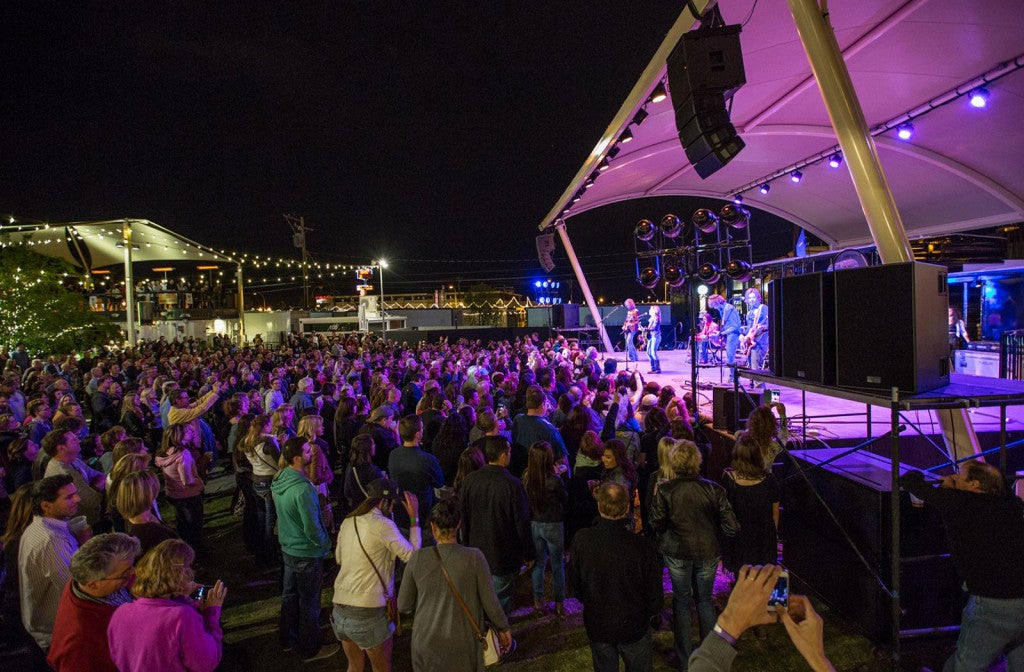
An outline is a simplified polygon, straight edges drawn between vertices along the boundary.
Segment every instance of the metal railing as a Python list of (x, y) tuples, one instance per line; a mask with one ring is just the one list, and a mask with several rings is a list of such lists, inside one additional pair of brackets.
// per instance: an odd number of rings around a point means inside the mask
[(1019, 380), (1024, 379), (1024, 330), (1010, 330), (1002, 333), (1000, 338), (999, 371), (1000, 378)]

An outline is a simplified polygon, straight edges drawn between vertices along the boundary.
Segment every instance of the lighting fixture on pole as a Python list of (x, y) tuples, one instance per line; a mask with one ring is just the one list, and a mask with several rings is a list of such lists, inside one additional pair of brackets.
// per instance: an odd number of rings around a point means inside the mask
[(642, 286), (648, 290), (652, 289), (656, 286), (660, 279), (658, 272), (654, 267), (646, 267), (640, 272), (639, 281)]
[(771, 188), (770, 184), (766, 183), (764, 183), (760, 185), (759, 190), (761, 194), (766, 195), (770, 192)]
[(983, 87), (980, 87), (970, 92), (969, 101), (971, 105), (976, 108), (982, 108), (986, 107), (989, 97), (989, 93), (987, 89)]
[(376, 264), (379, 270), (380, 276), (379, 280), (381, 303), (380, 310), (382, 325), (382, 338), (386, 346), (387, 336), (387, 322), (384, 304), (383, 272), (388, 266), (388, 262), (384, 259), (379, 259)]
[(743, 229), (747, 227), (750, 217), (750, 211), (737, 204), (726, 204), (722, 209), (718, 217), (722, 223), (734, 229)]
[(641, 107), (635, 114), (633, 118), (632, 123), (638, 126), (642, 124), (643, 122), (649, 115), (645, 108)]
[(629, 142), (633, 140), (633, 135), (631, 131), (627, 128), (619, 137), (618, 143), (624, 144)]
[(828, 162), (829, 167), (835, 169), (839, 168), (842, 164), (843, 159), (841, 153), (837, 152), (829, 157)]
[(635, 235), (637, 239), (643, 242), (649, 242), (653, 237), (656, 230), (655, 225), (649, 219), (642, 219), (637, 224), (635, 228)]
[(667, 214), (661, 219), (660, 226), (663, 236), (672, 239), (676, 238), (682, 232), (682, 224), (679, 218), (673, 214)]
[(802, 173), (798, 170), (794, 170), (790, 175), (790, 180), (795, 184), (799, 184), (802, 179)]
[(658, 103), (664, 101), (667, 97), (667, 93), (665, 85), (663, 81), (660, 81), (652, 92), (649, 100), (653, 103)]
[(610, 168), (610, 164), (607, 157), (605, 157), (599, 162), (597, 169), (598, 171), (603, 172)]
[(900, 139), (905, 141), (909, 140), (913, 137), (915, 130), (913, 124), (907, 122), (899, 125), (897, 128), (897, 137)]
[(703, 233), (712, 233), (718, 227), (718, 216), (712, 211), (704, 208), (700, 208), (693, 214), (692, 221), (693, 225)]

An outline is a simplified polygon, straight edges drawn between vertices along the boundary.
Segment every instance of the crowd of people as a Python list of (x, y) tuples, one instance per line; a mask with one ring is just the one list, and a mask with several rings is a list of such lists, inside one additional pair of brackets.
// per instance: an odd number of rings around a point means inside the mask
[[(806, 600), (794, 595), (788, 611), (768, 612), (767, 598), (776, 577), (780, 485), (770, 472), (787, 439), (783, 405), (755, 408), (737, 442), (727, 474), (706, 474), (704, 433), (691, 400), (634, 372), (604, 374), (594, 354), (533, 336), (500, 342), (385, 343), (371, 333), (328, 339), (294, 336), (275, 348), (160, 341), (74, 357), (29, 359), (23, 349), (0, 353), (0, 457), (4, 568), (2, 615), (7, 645), (30, 648), (43, 670), (212, 670), (223, 663), (220, 612), (228, 587), (196, 584), (192, 565), (213, 553), (204, 537), (204, 490), (210, 478), (233, 474), (242, 540), (257, 566), (280, 568), (279, 645), (302, 661), (323, 660), (343, 649), (350, 670), (391, 670), (393, 637), (404, 613), (415, 613), (412, 644), (414, 670), (483, 670), (485, 658), (509, 656), (516, 647), (509, 619), (521, 577), (530, 576), (533, 613), (563, 620), (567, 595), (580, 599), (595, 670), (651, 670), (653, 635), (663, 607), (663, 567), (672, 581), (675, 664), (682, 670), (728, 669), (741, 632), (780, 618), (813, 669), (830, 669), (821, 641), (821, 620)], [(716, 615), (710, 596), (720, 561), (736, 585), (724, 614)], [(332, 642), (321, 639), (321, 591), (333, 572)], [(695, 592), (700, 647), (690, 635)]]

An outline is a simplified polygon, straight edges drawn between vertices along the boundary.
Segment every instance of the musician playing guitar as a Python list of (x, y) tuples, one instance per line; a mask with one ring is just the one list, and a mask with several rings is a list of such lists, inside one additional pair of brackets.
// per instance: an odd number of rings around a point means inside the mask
[(763, 368), (765, 355), (767, 354), (769, 337), (768, 332), (768, 308), (763, 303), (759, 289), (752, 287), (746, 290), (744, 298), (748, 307), (747, 330), (741, 337), (741, 347), (749, 354), (748, 363), (749, 368), (759, 370)]
[(638, 361), (638, 354), (635, 340), (637, 336), (640, 324), (640, 313), (636, 306), (635, 301), (631, 298), (627, 298), (624, 303), (627, 313), (622, 328), (625, 337), (628, 361), (634, 362)]

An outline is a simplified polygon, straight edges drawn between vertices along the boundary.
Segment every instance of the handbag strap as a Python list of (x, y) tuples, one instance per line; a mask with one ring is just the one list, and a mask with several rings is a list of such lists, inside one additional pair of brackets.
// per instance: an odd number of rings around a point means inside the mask
[(353, 466), (352, 468), (354, 477), (357, 485), (364, 496), (367, 496), (365, 489), (362, 485), (359, 478), (358, 470), (358, 466)]
[(476, 634), (478, 640), (486, 645), (486, 637), (482, 632), (476, 621), (471, 614), (459, 591), (456, 588), (447, 570), (436, 545), (432, 547), (437, 558), (444, 576), (451, 590), (473, 628)]
[(387, 586), (381, 574), (376, 567), (362, 543), (358, 530), (357, 522), (357, 518), (353, 518), (353, 526), (355, 530), (358, 542), (363, 552), (381, 583), (385, 600), (391, 599), (388, 593), (389, 593)]

